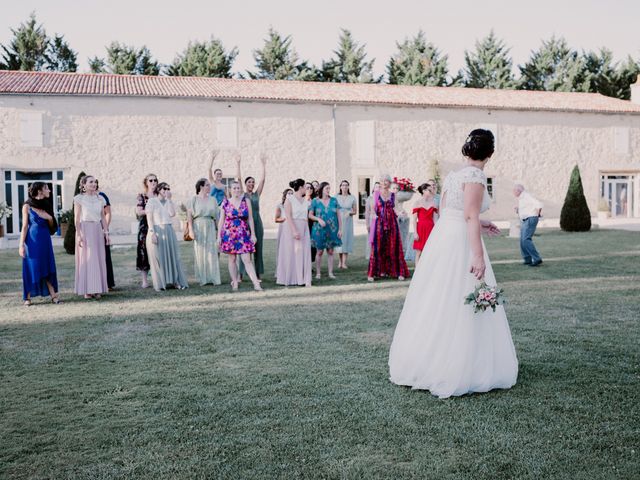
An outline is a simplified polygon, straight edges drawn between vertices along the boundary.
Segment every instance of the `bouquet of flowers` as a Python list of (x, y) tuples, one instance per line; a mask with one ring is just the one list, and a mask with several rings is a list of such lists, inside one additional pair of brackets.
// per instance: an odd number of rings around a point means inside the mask
[(12, 211), (10, 207), (8, 206), (6, 202), (2, 201), (0, 201), (0, 220), (1, 220), (6, 217), (10, 217), (12, 215)]
[(393, 180), (394, 183), (398, 184), (400, 192), (401, 191), (412, 192), (416, 191), (415, 190), (414, 186), (410, 179), (406, 178), (402, 178), (394, 177)]
[(503, 289), (500, 289), (496, 286), (489, 286), (484, 281), (476, 286), (473, 292), (466, 296), (465, 299), (464, 304), (468, 304), (472, 305), (474, 309), (474, 313), (483, 312), (488, 308), (490, 308), (495, 312), (497, 305), (501, 305), (505, 303), (503, 296)]

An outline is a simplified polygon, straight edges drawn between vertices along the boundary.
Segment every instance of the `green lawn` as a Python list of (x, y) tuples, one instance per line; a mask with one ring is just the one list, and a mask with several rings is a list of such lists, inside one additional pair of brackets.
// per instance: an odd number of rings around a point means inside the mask
[[(325, 279), (311, 289), (276, 287), (273, 282), (273, 242), (267, 242), (265, 293), (254, 293), (247, 281), (233, 294), (227, 285), (158, 293), (137, 288), (133, 247), (114, 250), (118, 290), (97, 302), (72, 296), (73, 257), (57, 251), (64, 305), (37, 304), (29, 308), (21, 307), (20, 261), (15, 250), (0, 253), (0, 478), (134, 478), (163, 479), (186, 478), (362, 478), (579, 479), (640, 478), (640, 233), (600, 230), (578, 235), (544, 229), (535, 240), (546, 262), (539, 269), (520, 266), (517, 240), (504, 238), (486, 240), (496, 275), (508, 298), (507, 312), (520, 362), (519, 380), (513, 389), (444, 400), (388, 383), (387, 356), (391, 337), (409, 282), (366, 282), (362, 237), (348, 273), (337, 271), (337, 281)], [(190, 245), (183, 245), (183, 256), (193, 282)], [(223, 281), (229, 281), (224, 261)]]

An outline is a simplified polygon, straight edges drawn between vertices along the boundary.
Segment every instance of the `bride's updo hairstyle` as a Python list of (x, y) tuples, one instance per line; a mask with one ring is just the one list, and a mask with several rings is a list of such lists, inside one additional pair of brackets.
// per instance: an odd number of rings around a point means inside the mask
[(490, 130), (480, 129), (474, 129), (468, 136), (462, 148), (462, 154), (467, 157), (477, 161), (482, 161), (490, 157), (494, 152), (495, 147), (494, 142), (494, 135)]
[(305, 186), (305, 180), (299, 178), (290, 182), (289, 183), (290, 188), (297, 192), (297, 191)]

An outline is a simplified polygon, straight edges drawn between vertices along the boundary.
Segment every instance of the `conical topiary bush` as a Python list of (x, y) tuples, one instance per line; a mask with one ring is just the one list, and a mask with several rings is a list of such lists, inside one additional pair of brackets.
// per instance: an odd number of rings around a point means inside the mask
[(563, 231), (572, 232), (582, 232), (591, 230), (591, 215), (584, 193), (578, 166), (576, 165), (572, 172), (568, 189), (560, 215), (560, 226)]
[[(75, 213), (74, 208), (72, 205), (71, 214), (71, 220), (64, 238), (63, 244), (66, 252), (71, 255), (75, 255), (75, 238), (76, 234), (75, 223)], [(86, 174), (81, 171), (77, 178), (74, 191), (74, 196), (80, 193), (80, 181)]]

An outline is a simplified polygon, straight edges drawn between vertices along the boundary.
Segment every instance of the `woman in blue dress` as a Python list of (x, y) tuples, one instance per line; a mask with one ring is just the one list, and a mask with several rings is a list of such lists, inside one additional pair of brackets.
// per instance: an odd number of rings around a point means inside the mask
[(333, 258), (334, 248), (342, 245), (342, 220), (338, 212), (339, 207), (336, 198), (330, 196), (330, 186), (328, 182), (322, 182), (319, 187), (319, 196), (313, 200), (309, 208), (309, 219), (314, 221), (311, 234), (311, 244), (317, 249), (316, 258), (316, 278), (321, 279), (321, 263), (324, 250), (327, 250), (328, 264), (328, 274), (329, 278), (336, 278), (333, 274)]
[(47, 184), (43, 182), (34, 182), (29, 188), (28, 199), (22, 207), (22, 227), (19, 245), (19, 253), (23, 260), (23, 298), (25, 306), (30, 306), (34, 296), (50, 296), (52, 302), (56, 304), (60, 303), (58, 292), (57, 274), (51, 236), (57, 229), (57, 223), (55, 219), (52, 206), (49, 200), (50, 190)]
[(227, 188), (222, 181), (223, 177), (223, 171), (219, 168), (213, 169), (213, 165), (216, 158), (219, 153), (219, 150), (213, 150), (211, 154), (211, 160), (209, 168), (208, 176), (211, 186), (211, 190), (210, 195), (215, 198), (219, 207), (227, 195)]

